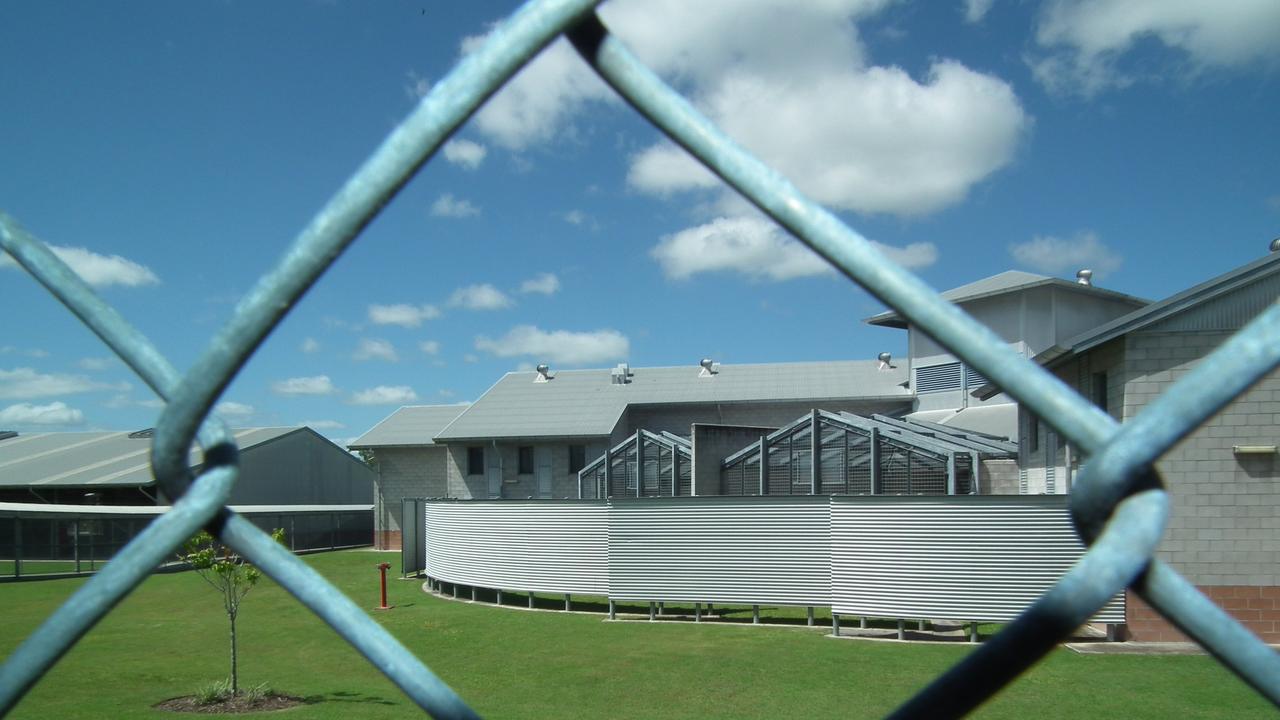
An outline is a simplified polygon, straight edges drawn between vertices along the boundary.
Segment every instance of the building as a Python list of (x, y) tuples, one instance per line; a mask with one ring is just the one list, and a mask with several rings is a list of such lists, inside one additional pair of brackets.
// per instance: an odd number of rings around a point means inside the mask
[(749, 429), (758, 438), (760, 427), (770, 431), (817, 407), (861, 414), (906, 412), (912, 403), (903, 370), (875, 361), (722, 365), (708, 361), (698, 366), (552, 371), (544, 366), (537, 372), (510, 372), (434, 438), (448, 449), (446, 470), (451, 498), (569, 498), (578, 496), (578, 471), (609, 448), (640, 430), (689, 436), (694, 425)]
[[(1157, 555), (1269, 642), (1280, 642), (1280, 555), (1280, 461), (1276, 458), (1280, 437), (1280, 371), (1274, 371), (1164, 455), (1156, 465), (1172, 498), (1171, 518)], [(1035, 359), (1119, 421), (1128, 421), (1246, 323), (1280, 297), (1280, 253), (1274, 253), (1164, 299), (1038, 350)], [(1023, 410), (1020, 422), (1019, 460), (1023, 493), (1069, 493), (1073, 476), (1083, 459), (1042, 420)], [(1184, 638), (1132, 593), (1128, 599), (1128, 629), (1133, 639), (1158, 641)]]
[(373, 485), (375, 544), (376, 549), (399, 549), (401, 545), (400, 513), (404, 498), (436, 498), (451, 497), (446, 472), (447, 449), (434, 443), (433, 437), (467, 408), (460, 405), (408, 406), (400, 408), (349, 445), (350, 450), (363, 452), (370, 457), (376, 475)]
[[(690, 366), (555, 371), (543, 365), (536, 371), (508, 373), (475, 402), (430, 436), (402, 409), (350, 446), (385, 455), (368, 437), (386, 435), (405, 459), (418, 448), (421, 478), (445, 476), (443, 485), (414, 478), (403, 492), (419, 497), (530, 499), (578, 497), (578, 471), (640, 431), (689, 439), (692, 456), (688, 485), (707, 495), (720, 485), (721, 465), (726, 458), (815, 410), (870, 418), (877, 415), (942, 426), (915, 434), (958, 431), (1009, 439), (1017, 434), (1017, 406), (1002, 394), (978, 400), (971, 393), (986, 380), (891, 310), (868, 319), (870, 324), (907, 330), (909, 353), (904, 362), (883, 354), (879, 360), (731, 365), (706, 360)], [(1029, 357), (1060, 340), (1146, 305), (1146, 301), (1086, 284), (1011, 270), (943, 293), (987, 325)], [(1016, 471), (998, 472), (976, 486), (983, 492), (1018, 492)], [(410, 477), (413, 472), (396, 470), (397, 477)]]
[[(102, 505), (133, 506), (165, 504), (150, 466), (151, 432), (0, 433), (0, 501), (68, 505)], [(227, 502), (232, 505), (367, 505), (372, 498), (374, 474), (363, 462), (308, 427), (240, 428), (232, 431), (240, 450), (240, 476)], [(190, 455), (192, 472), (199, 472), (201, 459), (199, 448), (193, 448)]]
[[(1076, 282), (1019, 271), (1011, 270), (946, 291), (942, 295), (993, 331), (1024, 357), (1033, 357), (1061, 341), (1147, 305), (1149, 301), (1092, 285), (1090, 271), (1079, 272)], [(917, 419), (1010, 438), (1017, 436), (1017, 406), (1011, 398), (999, 392), (976, 397), (972, 393), (987, 384), (986, 379), (896, 312), (888, 311), (866, 319), (872, 325), (905, 329), (908, 333), (908, 356), (906, 362), (914, 400), (910, 419)]]

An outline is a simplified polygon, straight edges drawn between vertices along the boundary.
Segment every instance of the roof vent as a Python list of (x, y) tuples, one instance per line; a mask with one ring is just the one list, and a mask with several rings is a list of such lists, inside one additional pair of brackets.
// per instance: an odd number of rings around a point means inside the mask
[(888, 352), (881, 352), (877, 357), (879, 364), (879, 370), (883, 370), (894, 369), (896, 366), (891, 365), (892, 355)]
[(19, 435), (17, 431), (4, 430), (0, 430), (0, 440), (5, 440), (10, 439)]
[(1269, 247), (1270, 252), (1275, 252), (1280, 251), (1280, 237), (1277, 237), (1270, 242)]
[(720, 364), (711, 358), (702, 358), (699, 364), (701, 369), (698, 375), (699, 378), (711, 377), (718, 374)]
[(611, 371), (611, 382), (615, 385), (624, 385), (629, 383), (631, 377), (635, 374), (631, 372), (627, 363), (619, 363), (618, 366)]
[(549, 373), (549, 366), (546, 364), (539, 364), (536, 368), (536, 376), (534, 379), (534, 383), (544, 383), (554, 378)]
[(1092, 286), (1092, 279), (1093, 271), (1090, 269), (1082, 269), (1076, 272), (1077, 283), (1086, 286)]
[(153, 437), (155, 429), (153, 428), (149, 428), (129, 433), (128, 437), (131, 439), (147, 439)]

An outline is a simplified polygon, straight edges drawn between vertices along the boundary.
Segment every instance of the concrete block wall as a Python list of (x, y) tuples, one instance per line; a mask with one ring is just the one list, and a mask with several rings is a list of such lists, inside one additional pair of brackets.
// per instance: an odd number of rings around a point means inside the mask
[[(1280, 459), (1275, 455), (1235, 455), (1234, 445), (1280, 445), (1280, 372), (1273, 372), (1165, 454), (1156, 464), (1172, 498), (1171, 518), (1157, 555), (1187, 577), (1211, 599), (1269, 642), (1280, 642), (1280, 485)], [(1126, 340), (1126, 389), (1123, 408), (1125, 419), (1134, 417), (1228, 337), (1230, 332), (1133, 333)], [(1183, 639), (1180, 633), (1146, 606), (1135, 604), (1128, 630), (1138, 640)]]
[(442, 447), (379, 448), (374, 451), (378, 472), (374, 494), (375, 548), (392, 550), (401, 548), (401, 533), (400, 520), (402, 500), (406, 498), (438, 498), (447, 496), (446, 469), (446, 450)]
[(1019, 476), (1019, 468), (1016, 460), (1010, 459), (985, 459), (979, 461), (979, 485), (982, 495), (1015, 495), (1020, 493)]
[[(1280, 373), (1273, 372), (1169, 451), (1156, 464), (1172, 496), (1172, 514), (1158, 555), (1200, 586), (1280, 586), (1280, 459), (1275, 455), (1235, 455), (1234, 445), (1280, 445)], [(1133, 417), (1229, 335), (1219, 332), (1131, 334), (1128, 363), (1131, 380), (1125, 399), (1125, 417)]]

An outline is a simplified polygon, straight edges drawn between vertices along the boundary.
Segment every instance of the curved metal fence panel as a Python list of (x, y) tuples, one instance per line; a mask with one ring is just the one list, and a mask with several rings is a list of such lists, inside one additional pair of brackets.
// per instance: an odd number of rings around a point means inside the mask
[(708, 602), (780, 605), (829, 605), (829, 514), (827, 498), (810, 496), (751, 498), (711, 497), (679, 498), (615, 499), (610, 502), (608, 522), (609, 597), (620, 600)]
[[(280, 260), (241, 301), (230, 319), (184, 376), (145, 338), (48, 249), (8, 216), (0, 215), (0, 245), (89, 327), (167, 403), (156, 430), (151, 467), (168, 497), (180, 498), (62, 606), (0, 666), (0, 713), (8, 710), (89, 629), (196, 530), (206, 527), (273, 577), (383, 671), (421, 707), (437, 717), (475, 717), (459, 697), (348, 599), (246, 520), (224, 507), (239, 474), (236, 444), (226, 428), (208, 415), (223, 390), (292, 306), (465, 120), (541, 49), (563, 32), (599, 75), (646, 118), (794, 236), (1053, 427), (1076, 448), (1092, 457), (1074, 484), (1071, 508), (1088, 553), (1009, 627), (898, 710), (902, 717), (940, 717), (966, 713), (1032, 664), (1127, 585), (1275, 703), (1280, 703), (1280, 657), (1154, 556), (1168, 512), (1168, 499), (1151, 466), (1156, 458), (1280, 362), (1280, 307), (1269, 308), (1123, 427), (1023, 356), (912, 275), (885, 258), (874, 245), (803, 195), (791, 183), (743, 151), (640, 62), (591, 14), (594, 0), (539, 0), (521, 8), (443, 78), (306, 226)], [(190, 477), (185, 456), (194, 439), (203, 449), (205, 462), (198, 477)]]
[[(831, 513), (832, 571), (832, 611), (839, 614), (931, 619), (1011, 621), (1077, 561), (1085, 549), (1072, 528), (1064, 496), (954, 496), (946, 497), (832, 497)], [(1116, 595), (1090, 619), (1095, 622), (1122, 623), (1125, 619), (1123, 594)]]
[(455, 584), (527, 591), (605, 595), (610, 591), (607, 560), (608, 508), (604, 501), (487, 501), (483, 502), (426, 502), (426, 572), (428, 576)]

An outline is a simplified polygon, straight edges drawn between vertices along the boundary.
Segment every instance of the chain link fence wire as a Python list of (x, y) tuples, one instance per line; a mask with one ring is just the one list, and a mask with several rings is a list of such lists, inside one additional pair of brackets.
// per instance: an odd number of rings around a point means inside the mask
[[(899, 708), (893, 717), (955, 717), (972, 710), (1040, 659), (1119, 591), (1129, 587), (1276, 705), (1280, 706), (1280, 657), (1154, 555), (1169, 512), (1169, 499), (1152, 465), (1159, 456), (1280, 363), (1280, 305), (1261, 314), (1124, 426), (1005, 344), (993, 332), (941, 298), (918, 278), (885, 258), (869, 242), (798, 191), (789, 181), (738, 147), (629, 52), (591, 11), (597, 0), (540, 0), (523, 6), (433, 89), (306, 226), (280, 261), (239, 303), (232, 317), (185, 376), (45, 246), (11, 218), (0, 213), (0, 245), (124, 360), (167, 404), (157, 425), (152, 452), (152, 469), (163, 491), (177, 502), (49, 617), (0, 667), (0, 713), (6, 713), (72, 645), (193, 533), (204, 527), (260, 567), (346, 639), (425, 711), (437, 718), (479, 717), (446, 684), (345, 596), (247, 520), (224, 506), (238, 475), (238, 451), (227, 428), (208, 412), (237, 372), (304, 293), (456, 129), (529, 60), (563, 32), (595, 71), (641, 114), (797, 238), (1051, 425), (1091, 458), (1079, 474), (1070, 504), (1077, 529), (1090, 549), (1073, 569), (1010, 625)], [(204, 470), (191, 478), (185, 455), (194, 440), (204, 449)]]

